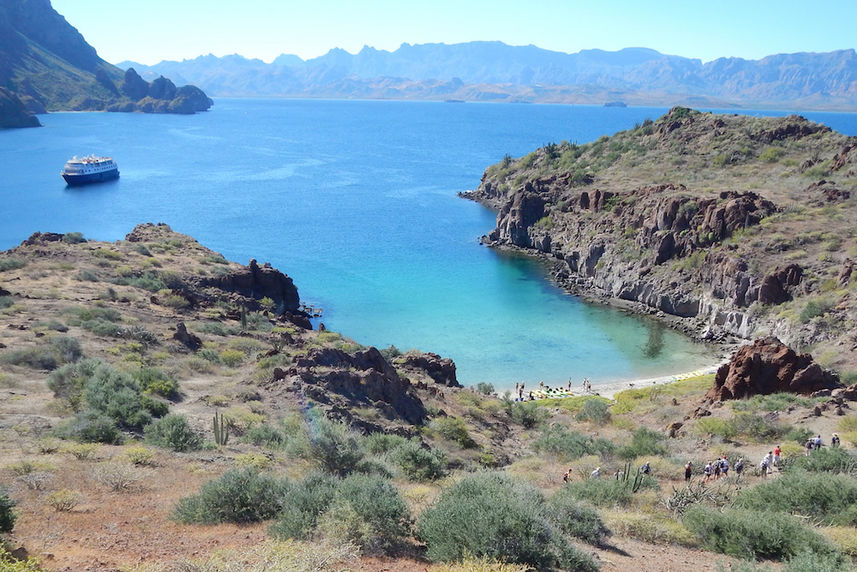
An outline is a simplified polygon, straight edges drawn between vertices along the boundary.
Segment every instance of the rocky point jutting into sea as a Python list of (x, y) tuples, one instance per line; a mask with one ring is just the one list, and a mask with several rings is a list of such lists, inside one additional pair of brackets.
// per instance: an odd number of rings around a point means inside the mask
[(700, 339), (748, 339), (772, 333), (793, 347), (814, 349), (824, 364), (845, 370), (857, 366), (857, 338), (852, 327), (857, 311), (857, 275), (854, 271), (857, 198), (857, 138), (845, 136), (800, 117), (768, 118), (702, 113), (678, 106), (661, 118), (582, 146), (570, 142), (552, 143), (518, 159), (508, 157), (487, 169), (478, 188), (462, 195), (497, 209), (497, 227), (481, 240), (491, 246), (523, 250), (556, 261), (552, 276), (570, 291), (608, 303), (628, 304), (639, 312), (656, 314)]

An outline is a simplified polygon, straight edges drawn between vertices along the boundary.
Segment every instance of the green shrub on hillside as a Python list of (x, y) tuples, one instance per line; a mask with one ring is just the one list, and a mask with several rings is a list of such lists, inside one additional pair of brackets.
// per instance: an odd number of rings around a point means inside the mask
[(320, 516), (329, 508), (335, 497), (339, 481), (331, 475), (319, 472), (310, 474), (284, 491), (282, 501), (283, 510), (279, 515), (276, 523), (270, 527), (269, 533), (277, 539), (308, 539), (315, 529)]
[(632, 502), (634, 493), (640, 490), (659, 490), (659, 485), (653, 477), (634, 474), (625, 479), (607, 478), (590, 478), (569, 483), (564, 489), (562, 494), (602, 507), (627, 506)]
[(613, 453), (615, 447), (611, 441), (600, 438), (596, 439), (578, 432), (569, 430), (559, 425), (553, 425), (542, 430), (541, 435), (533, 442), (533, 448), (538, 452), (556, 455), (563, 460), (573, 460), (586, 455), (608, 455)]
[(50, 339), (48, 343), (13, 351), (0, 355), (0, 363), (26, 366), (33, 369), (48, 370), (53, 370), (63, 364), (74, 362), (82, 357), (83, 353), (79, 341), (71, 336), (58, 336)]
[(347, 475), (354, 471), (364, 456), (364, 452), (361, 446), (361, 436), (343, 423), (332, 421), (318, 415), (309, 424), (310, 441), (309, 452), (311, 458), (323, 469), (329, 473), (342, 476)]
[(12, 532), (17, 516), (14, 509), (15, 501), (11, 499), (6, 491), (0, 489), (0, 533), (7, 533)]
[(431, 423), (431, 428), (438, 432), (441, 436), (448, 440), (456, 443), (463, 448), (471, 448), (476, 447), (476, 443), (471, 437), (464, 421), (460, 418), (447, 416), (434, 419)]
[(167, 399), (177, 399), (179, 396), (179, 388), (178, 383), (174, 378), (158, 368), (154, 367), (144, 367), (133, 372), (132, 376), (139, 385), (143, 393), (157, 395)]
[(273, 518), (281, 511), (283, 494), (288, 487), (286, 483), (271, 476), (262, 474), (252, 466), (227, 471), (218, 479), (206, 483), (196, 495), (180, 499), (173, 511), (172, 518), (178, 522), (212, 524), (225, 522), (240, 523), (256, 522)]
[(548, 415), (546, 411), (538, 405), (537, 401), (521, 402), (507, 400), (505, 403), (506, 410), (510, 418), (516, 423), (526, 428), (531, 428), (540, 424), (546, 419)]
[(557, 527), (541, 493), (530, 485), (516, 481), (505, 474), (494, 472), (470, 474), (442, 493), (437, 502), (422, 513), (418, 520), (418, 537), (427, 544), (427, 555), (431, 560), (449, 562), (467, 557), (486, 558), (508, 562), (526, 564), (539, 569), (558, 567), (568, 570), (598, 570), (597, 564), (587, 555), (574, 548), (565, 534)]
[(203, 440), (201, 435), (190, 427), (185, 416), (178, 414), (168, 414), (144, 428), (145, 439), (147, 443), (179, 452), (189, 451), (199, 449), (202, 445)]
[(445, 454), (437, 449), (425, 449), (417, 438), (403, 443), (392, 450), (389, 455), (390, 459), (408, 479), (419, 481), (434, 480), (446, 475), (446, 463)]
[(365, 437), (364, 442), (364, 447), (369, 454), (376, 455), (385, 454), (408, 442), (408, 439), (398, 435), (376, 432)]
[(139, 430), (152, 421), (152, 416), (142, 395), (138, 384), (131, 376), (115, 369), (107, 364), (103, 364), (96, 368), (92, 375), (85, 383), (82, 396), (89, 408), (99, 412), (113, 419), (121, 426), (130, 429)]
[(580, 412), (574, 417), (579, 421), (586, 421), (601, 425), (609, 422), (610, 418), (609, 403), (602, 398), (594, 397), (586, 400)]
[(657, 456), (666, 454), (666, 447), (662, 444), (666, 437), (658, 432), (642, 427), (634, 431), (630, 444), (620, 447), (616, 454), (625, 459), (633, 459), (639, 456)]
[(841, 474), (811, 473), (799, 470), (791, 470), (781, 475), (778, 479), (742, 491), (735, 502), (736, 506), (761, 512), (768, 511), (775, 511), (810, 517), (815, 521), (827, 524), (852, 525), (857, 524), (853, 520), (857, 514), (857, 481), (850, 476)]
[(101, 412), (90, 409), (86, 409), (76, 413), (73, 417), (59, 425), (54, 431), (54, 435), (60, 438), (86, 443), (99, 443), (118, 444), (122, 442), (122, 436), (114, 419)]
[(584, 504), (565, 489), (561, 490), (548, 500), (551, 516), (556, 526), (565, 534), (594, 545), (602, 545), (611, 532), (604, 523), (599, 513), (589, 506)]
[(795, 456), (788, 459), (784, 459), (781, 465), (783, 470), (797, 469), (812, 472), (842, 473), (852, 475), (857, 475), (857, 455), (843, 448), (824, 448), (813, 452), (811, 456)]
[(699, 537), (706, 549), (745, 559), (761, 559), (784, 560), (792, 558), (805, 551), (809, 551), (820, 556), (837, 556), (835, 548), (816, 532), (805, 526), (796, 518), (782, 513), (753, 511), (738, 509), (717, 510), (696, 505), (688, 509), (683, 518), (683, 523)]

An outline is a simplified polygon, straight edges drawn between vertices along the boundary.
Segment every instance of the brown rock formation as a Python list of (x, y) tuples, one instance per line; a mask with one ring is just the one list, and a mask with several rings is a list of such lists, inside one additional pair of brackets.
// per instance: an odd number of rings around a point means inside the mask
[(267, 262), (260, 267), (254, 258), (247, 267), (218, 276), (198, 278), (197, 284), (202, 287), (214, 287), (227, 292), (232, 292), (253, 300), (260, 300), (265, 297), (269, 298), (274, 302), (276, 314), (282, 314), (288, 312), (297, 313), (299, 305), (299, 297), (297, 289), (290, 277), (273, 268)]
[(718, 369), (713, 387), (706, 394), (707, 399), (718, 401), (743, 398), (758, 394), (769, 394), (779, 392), (788, 392), (808, 395), (818, 390), (835, 388), (838, 384), (837, 376), (822, 369), (809, 354), (798, 354), (774, 337), (757, 339), (753, 344), (744, 346), (737, 350), (729, 362)]
[(200, 338), (194, 334), (188, 331), (184, 323), (185, 322), (179, 322), (176, 327), (176, 331), (173, 336), (174, 339), (180, 342), (189, 349), (193, 351), (196, 351), (202, 347), (202, 342)]
[(366, 350), (349, 354), (341, 350), (333, 348), (312, 349), (306, 356), (297, 358), (295, 362), (295, 371), (304, 385), (303, 391), (307, 396), (322, 402), (331, 403), (334, 399), (328, 394), (335, 394), (346, 399), (350, 405), (366, 404), (386, 404), (401, 418), (412, 424), (422, 424), (427, 416), (425, 406), (411, 387), (410, 382), (400, 377), (396, 371), (384, 358), (376, 348), (371, 347)]
[(437, 354), (429, 352), (427, 353), (410, 353), (404, 356), (404, 360), (403, 365), (410, 367), (424, 370), (436, 383), (450, 387), (462, 387), (457, 380), (456, 367), (452, 359), (448, 358), (443, 358)]

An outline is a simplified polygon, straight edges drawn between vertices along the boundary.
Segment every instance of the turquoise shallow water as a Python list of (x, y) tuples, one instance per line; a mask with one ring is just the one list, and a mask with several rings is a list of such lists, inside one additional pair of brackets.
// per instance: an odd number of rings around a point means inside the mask
[[(456, 196), (457, 191), (475, 188), (484, 169), (507, 154), (518, 157), (547, 142), (566, 140), (582, 143), (661, 115), (666, 109), (571, 106), (354, 101), (218, 100), (210, 113), (187, 117), (131, 114), (61, 113), (42, 116), (43, 128), (0, 132), (0, 249), (14, 246), (35, 231), (82, 231), (87, 238), (119, 240), (139, 222), (165, 222), (236, 261), (268, 261), (294, 278), (304, 301), (324, 308), (324, 324), (364, 344), (430, 350), (455, 359), (462, 382), (490, 381), (502, 389), (522, 380), (552, 384), (589, 377), (594, 383), (682, 372), (715, 362), (719, 355), (653, 323), (612, 309), (589, 306), (553, 287), (537, 262), (488, 250), (476, 240), (494, 226), (494, 213)], [(118, 182), (67, 190), (58, 172), (71, 154), (112, 154), (122, 171)], [(849, 114), (806, 114), (849, 133), (857, 132), (855, 117)]]

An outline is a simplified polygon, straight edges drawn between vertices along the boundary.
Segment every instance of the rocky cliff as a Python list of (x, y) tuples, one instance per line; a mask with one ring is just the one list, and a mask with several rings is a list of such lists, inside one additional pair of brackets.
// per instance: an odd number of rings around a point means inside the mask
[(554, 277), (570, 290), (599, 300), (629, 303), (639, 311), (662, 315), (702, 339), (748, 338), (771, 333), (800, 348), (818, 347), (828, 365), (847, 367), (857, 364), (857, 338), (845, 324), (857, 317), (857, 289), (851, 260), (857, 253), (853, 221), (857, 212), (853, 191), (857, 185), (857, 141), (798, 116), (768, 118), (716, 115), (676, 107), (665, 116), (583, 146), (570, 143), (550, 144), (519, 159), (508, 158), (486, 170), (478, 190), (462, 194), (498, 210), (496, 227), (482, 239), (487, 245), (520, 249), (554, 260)]
[(0, 85), (5, 86), (26, 105), (31, 114), (57, 110), (88, 110), (133, 111), (165, 113), (192, 113), (209, 109), (213, 103), (200, 89), (193, 86), (176, 87), (168, 80), (160, 78), (150, 83), (140, 79), (132, 69), (128, 71), (139, 80), (134, 87), (145, 86), (143, 92), (126, 89), (129, 77), (118, 68), (102, 60), (80, 33), (52, 8), (49, 0), (11, 0), (0, 4)]
[(41, 125), (37, 118), (31, 113), (27, 109), (25, 105), (15, 94), (4, 88), (0, 87), (0, 129), (5, 128), (36, 127)]

